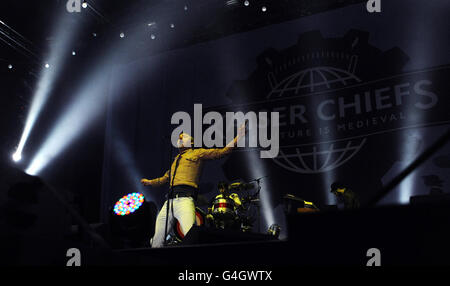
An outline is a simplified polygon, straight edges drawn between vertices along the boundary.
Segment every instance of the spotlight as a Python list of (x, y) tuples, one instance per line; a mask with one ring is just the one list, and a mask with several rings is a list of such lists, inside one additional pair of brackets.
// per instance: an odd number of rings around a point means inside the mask
[(92, 33), (93, 37), (96, 37), (98, 35), (96, 33)]
[(267, 9), (264, 5), (262, 8), (262, 12), (266, 12), (267, 10)]
[(247, 6), (249, 6), (250, 2), (246, 0), (245, 2), (244, 0), (244, 5)]
[(83, 8), (87, 8), (88, 7), (88, 3), (85, 1), (83, 1), (82, 6)]
[(148, 242), (148, 237), (153, 236), (154, 223), (152, 223), (156, 218), (156, 205), (153, 203), (147, 202), (142, 194), (138, 193), (132, 193), (123, 197), (116, 203), (114, 207), (110, 209), (108, 221), (110, 226), (113, 245), (118, 248), (137, 247), (144, 247)]
[(10, 63), (8, 66), (8, 69), (12, 69), (13, 67)]
[(12, 156), (13, 161), (16, 162), (20, 161), (21, 159), (22, 158), (20, 153), (15, 152)]
[(72, 51), (72, 55), (75, 56), (76, 54), (76, 52), (74, 51)]
[(36, 83), (28, 112), (20, 139), (19, 143), (17, 146), (16, 153), (21, 154), (43, 109), (52, 93), (60, 76), (65, 64), (70, 56), (70, 49), (75, 46), (73, 43), (81, 29), (74, 29), (78, 22), (72, 20), (68, 13), (63, 13), (55, 18), (53, 27), (54, 29), (53, 34), (55, 41), (55, 43), (51, 45), (48, 55), (39, 65), (41, 69)]
[(150, 27), (156, 25), (156, 23), (154, 22), (150, 22), (152, 23), (148, 23), (149, 28)]
[(151, 34), (151, 38), (153, 41), (156, 37), (154, 34)]
[(142, 194), (138, 193), (133, 193), (127, 195), (123, 197), (118, 201), (116, 203), (113, 210), (116, 215), (127, 215), (134, 212), (142, 205), (144, 201), (144, 197)]
[(278, 239), (279, 236), (281, 231), (281, 227), (277, 224), (272, 224), (268, 229), (267, 234), (269, 234), (273, 236)]
[(185, 11), (189, 10), (188, 9), (187, 5), (185, 5), (184, 8)]
[(170, 25), (170, 28), (174, 28), (175, 26), (172, 22)]
[(121, 34), (120, 32), (120, 38), (124, 38), (125, 36), (126, 35), (122, 32)]

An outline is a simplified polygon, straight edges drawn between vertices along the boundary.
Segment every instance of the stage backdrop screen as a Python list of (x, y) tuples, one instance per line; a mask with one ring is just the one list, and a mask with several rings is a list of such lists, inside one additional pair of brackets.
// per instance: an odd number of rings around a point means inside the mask
[[(151, 188), (140, 186), (139, 179), (161, 177), (168, 168), (170, 160), (170, 135), (175, 126), (170, 124), (171, 116), (178, 111), (193, 112), (194, 104), (202, 104), (203, 112), (252, 111), (278, 111), (280, 116), (279, 152), (276, 158), (261, 159), (256, 149), (237, 150), (225, 158), (205, 163), (199, 192), (208, 201), (218, 194), (217, 185), (219, 181), (251, 180), (262, 177), (259, 210), (261, 231), (273, 223), (283, 224), (283, 195), (291, 194), (313, 202), (321, 209), (337, 203), (330, 191), (331, 183), (338, 180), (346, 183), (358, 194), (363, 207), (386, 184), (449, 128), (450, 39), (448, 35), (448, 1), (395, 0), (383, 2), (382, 13), (369, 14), (362, 3), (318, 14), (142, 58), (132, 62), (115, 66), (109, 88), (101, 214), (104, 219), (117, 199), (128, 193), (143, 192), (146, 198), (161, 207), (168, 187)], [(412, 195), (428, 194), (432, 186), (437, 184), (447, 191), (450, 147), (447, 145), (417, 169), (383, 199), (381, 203), (406, 204)]]

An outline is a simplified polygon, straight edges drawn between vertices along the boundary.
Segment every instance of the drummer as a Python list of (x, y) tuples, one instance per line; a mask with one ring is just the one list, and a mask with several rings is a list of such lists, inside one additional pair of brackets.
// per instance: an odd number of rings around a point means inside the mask
[(214, 218), (212, 214), (214, 210), (214, 201), (216, 201), (220, 199), (231, 199), (233, 202), (233, 208), (232, 210), (233, 212), (237, 210), (242, 208), (242, 203), (239, 197), (236, 193), (233, 193), (229, 194), (229, 184), (225, 182), (222, 181), (218, 183), (218, 187), (220, 194), (215, 197), (211, 200), (211, 203), (212, 207), (207, 209), (209, 210), (208, 211), (207, 220), (214, 221)]
[(218, 187), (220, 194), (214, 198), (216, 199), (223, 198), (227, 198), (227, 197), (233, 200), (235, 204), (235, 208), (238, 209), (241, 207), (242, 207), (242, 203), (238, 195), (239, 194), (233, 193), (229, 194), (229, 184), (225, 182), (221, 181), (222, 182), (219, 182)]

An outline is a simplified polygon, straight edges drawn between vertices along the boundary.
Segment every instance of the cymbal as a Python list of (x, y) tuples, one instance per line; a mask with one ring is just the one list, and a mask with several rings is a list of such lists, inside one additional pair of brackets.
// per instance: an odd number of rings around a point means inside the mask
[(285, 199), (297, 201), (304, 201), (303, 199), (295, 196), (291, 194), (287, 194), (283, 196), (283, 199)]
[(260, 201), (260, 199), (258, 198), (253, 199), (249, 200), (245, 198), (241, 201), (246, 202), (255, 203), (259, 203)]
[(229, 188), (230, 190), (239, 191), (249, 190), (254, 188), (254, 185), (250, 183), (243, 183), (239, 182), (237, 183), (233, 183), (229, 185)]

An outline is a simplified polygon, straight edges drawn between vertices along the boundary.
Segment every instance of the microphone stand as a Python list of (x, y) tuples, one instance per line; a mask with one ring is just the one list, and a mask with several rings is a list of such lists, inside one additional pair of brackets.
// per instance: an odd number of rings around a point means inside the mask
[[(261, 189), (260, 181), (264, 178), (269, 177), (267, 174), (266, 176), (265, 176), (249, 181), (249, 183), (254, 182), (258, 183), (257, 184), (257, 192), (253, 195), (251, 197), (252, 199), (256, 199), (257, 195), (258, 197)], [(261, 217), (260, 212), (261, 206), (258, 206), (258, 231), (260, 234), (261, 230)]]
[(254, 182), (258, 183), (257, 184), (257, 192), (253, 195), (251, 196), (253, 199), (257, 197), (259, 194), (261, 189), (260, 182), (263, 178), (270, 177), (268, 176), (269, 175), (265, 176), (249, 181), (249, 183)]
[(165, 222), (164, 241), (164, 246), (167, 246), (168, 223), (169, 215), (170, 201), (173, 194), (173, 188), (171, 180), (171, 171), (173, 151), (173, 147), (169, 139), (169, 166), (168, 175), (169, 185), (168, 194), (166, 202), (166, 218)]
[[(258, 208), (258, 233), (261, 233), (261, 205), (259, 205)], [(257, 184), (257, 191), (254, 196), (255, 196), (255, 198), (260, 195), (259, 194), (261, 189), (260, 181), (262, 178), (263, 177), (256, 179), (255, 180)]]

